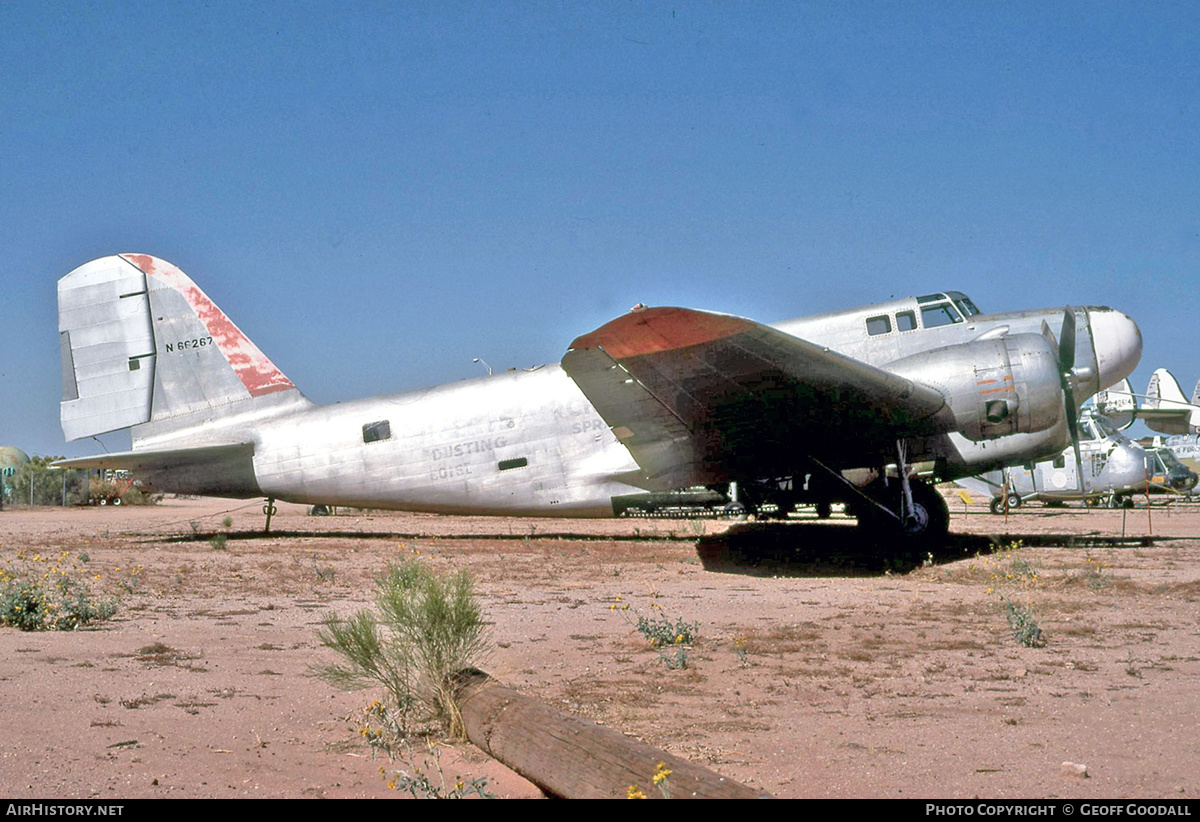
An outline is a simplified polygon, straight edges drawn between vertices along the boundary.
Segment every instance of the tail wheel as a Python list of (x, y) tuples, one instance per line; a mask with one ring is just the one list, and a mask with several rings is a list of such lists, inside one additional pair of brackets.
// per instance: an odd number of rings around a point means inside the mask
[(997, 515), (1001, 515), (1006, 514), (1008, 510), (1012, 507), (1011, 500), (1001, 497), (996, 497), (991, 500), (989, 504), (989, 509), (992, 514)]

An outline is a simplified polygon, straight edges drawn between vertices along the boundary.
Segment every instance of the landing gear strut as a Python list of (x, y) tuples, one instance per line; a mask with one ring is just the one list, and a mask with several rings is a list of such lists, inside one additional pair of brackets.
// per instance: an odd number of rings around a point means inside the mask
[(814, 464), (840, 483), (851, 496), (852, 511), (858, 520), (860, 529), (871, 534), (876, 541), (897, 541), (899, 547), (930, 549), (939, 546), (945, 541), (949, 524), (949, 509), (942, 495), (925, 481), (909, 477), (903, 444), (897, 443), (899, 479), (890, 481), (883, 477), (864, 488), (857, 487), (835, 471), (812, 458)]
[(266, 517), (264, 533), (270, 533), (270, 525), (272, 516), (278, 512), (274, 503), (274, 498), (268, 497), (262, 509)]
[(904, 547), (933, 548), (942, 544), (948, 532), (949, 512), (946, 502), (937, 490), (922, 480), (910, 479), (906, 484), (908, 494), (896, 481), (885, 485), (882, 481), (864, 491), (872, 496), (873, 505), (856, 504), (860, 526), (881, 540), (895, 539)]

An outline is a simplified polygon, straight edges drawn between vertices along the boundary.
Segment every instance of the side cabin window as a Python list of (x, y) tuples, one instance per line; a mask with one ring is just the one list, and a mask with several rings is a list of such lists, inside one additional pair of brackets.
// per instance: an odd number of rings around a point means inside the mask
[(891, 330), (891, 324), (890, 319), (886, 314), (878, 316), (867, 318), (866, 322), (868, 335), (872, 336), (889, 333)]
[(916, 321), (915, 312), (911, 311), (897, 312), (896, 319), (897, 330), (902, 332), (914, 330), (917, 326)]
[(1060, 455), (1053, 460), (1053, 468), (1057, 469), (1061, 469), (1065, 468), (1066, 461), (1064, 455)]
[(948, 302), (933, 306), (925, 306), (921, 308), (922, 324), (925, 328), (933, 328), (962, 322), (962, 318), (954, 308)]
[(386, 420), (368, 423), (362, 426), (362, 434), (364, 443), (370, 443), (389, 439), (391, 437), (390, 422)]

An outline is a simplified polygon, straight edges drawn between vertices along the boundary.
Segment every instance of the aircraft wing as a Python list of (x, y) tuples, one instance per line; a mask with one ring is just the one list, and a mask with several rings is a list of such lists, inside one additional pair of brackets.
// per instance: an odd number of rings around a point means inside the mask
[(845, 465), (848, 458), (888, 453), (897, 438), (941, 431), (936, 418), (947, 402), (940, 392), (745, 318), (686, 309), (665, 307), (637, 309), (574, 341), (561, 364), (637, 461), (649, 483), (668, 488), (748, 477), (788, 476), (807, 455)]
[(262, 495), (253, 470), (254, 443), (249, 442), (233, 442), (175, 449), (139, 450), (60, 460), (53, 463), (53, 467), (67, 469), (92, 469), (127, 470), (153, 488), (158, 475), (170, 476), (170, 487), (185, 493), (240, 498)]

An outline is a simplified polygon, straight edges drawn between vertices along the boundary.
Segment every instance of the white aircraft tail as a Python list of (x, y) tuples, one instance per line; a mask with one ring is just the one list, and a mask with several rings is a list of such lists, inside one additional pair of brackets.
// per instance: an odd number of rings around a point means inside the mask
[(134, 426), (134, 443), (208, 425), (217, 426), (246, 415), (258, 416), (310, 404), (287, 378), (185, 274), (172, 264), (148, 255), (124, 254), (95, 259), (64, 276), (58, 283), (59, 327), (62, 354), (63, 398), (60, 409), (64, 436), (69, 440)]
[(1163, 403), (1174, 403), (1187, 404), (1187, 401), (1177, 380), (1166, 368), (1159, 368), (1153, 372), (1148, 385), (1146, 394), (1147, 398), (1147, 407), (1152, 408), (1162, 407)]
[(1099, 392), (1094, 396), (1094, 406), (1097, 411), (1108, 419), (1119, 430), (1124, 430), (1131, 426), (1136, 417), (1137, 404), (1128, 379), (1123, 379), (1115, 385)]

